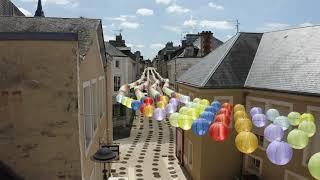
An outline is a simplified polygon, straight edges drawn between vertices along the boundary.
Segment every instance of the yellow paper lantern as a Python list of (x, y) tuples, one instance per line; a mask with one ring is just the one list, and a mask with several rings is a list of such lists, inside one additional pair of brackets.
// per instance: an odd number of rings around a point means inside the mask
[(256, 135), (251, 132), (240, 132), (236, 137), (235, 142), (237, 149), (241, 152), (247, 154), (249, 154), (255, 151), (258, 147), (258, 139)]
[(233, 110), (235, 111), (233, 112), (241, 111), (246, 112), (245, 109), (245, 107), (241, 104), (236, 104), (238, 105), (235, 105)]
[(161, 109), (165, 109), (165, 108), (167, 104), (165, 101), (158, 101), (157, 103), (157, 107)]
[(234, 113), (234, 117), (235, 123), (238, 119), (243, 118), (248, 118), (248, 116), (246, 112), (244, 111), (238, 111)]
[(155, 110), (154, 106), (150, 105), (148, 105), (145, 107), (144, 114), (146, 117), (152, 117), (153, 116), (154, 108)]
[(171, 126), (175, 127), (179, 127), (178, 120), (180, 114), (178, 113), (172, 113), (169, 118), (169, 123), (170, 121)]
[(206, 107), (210, 105), (210, 103), (207, 99), (204, 99), (200, 100), (199, 104), (200, 104)]
[(190, 116), (190, 118), (191, 116), (193, 120), (197, 119), (199, 115), (196, 110), (197, 109), (191, 108), (190, 108), (186, 111), (186, 115)]
[(190, 130), (192, 126), (193, 120), (191, 119), (193, 118), (187, 115), (180, 114), (178, 118), (178, 123), (180, 128), (184, 130)]
[(237, 133), (244, 132), (250, 132), (252, 129), (252, 122), (247, 118), (239, 118), (235, 123), (235, 128), (237, 132)]
[(186, 115), (186, 111), (187, 112), (189, 108), (184, 106), (185, 107), (181, 107), (179, 111), (180, 114), (182, 114)]
[(306, 120), (315, 122), (315, 119), (313, 115), (309, 113), (305, 113), (301, 115), (300, 118), (300, 124), (301, 122)]
[(159, 97), (159, 101), (163, 101), (167, 103), (167, 105), (169, 101), (169, 97), (164, 95)]

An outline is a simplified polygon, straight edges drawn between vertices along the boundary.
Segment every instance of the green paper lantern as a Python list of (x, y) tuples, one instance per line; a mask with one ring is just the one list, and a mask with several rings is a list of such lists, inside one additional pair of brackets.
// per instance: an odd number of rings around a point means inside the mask
[(180, 114), (182, 114), (186, 115), (186, 111), (187, 112), (189, 108), (184, 106), (185, 107), (181, 107), (179, 111)]
[(301, 114), (298, 112), (290, 112), (288, 115), (288, 119), (291, 125), (294, 126), (298, 126), (300, 122), (300, 120)]
[(190, 116), (190, 118), (191, 116), (193, 120), (197, 119), (199, 116), (199, 115), (196, 110), (197, 109), (191, 108), (190, 108), (186, 111), (186, 115)]
[(308, 145), (309, 139), (307, 135), (304, 131), (297, 129), (292, 130), (289, 134), (288, 133), (287, 140), (288, 144), (294, 149), (302, 149), (306, 147)]
[(313, 121), (314, 123), (315, 119), (314, 116), (312, 114), (308, 113), (305, 113), (301, 115), (300, 118), (300, 123), (303, 121), (308, 120), (309, 121)]
[(190, 130), (192, 126), (193, 120), (191, 116), (180, 114), (178, 118), (178, 124), (181, 129), (186, 130)]
[(171, 126), (175, 127), (179, 127), (178, 120), (178, 118), (180, 114), (178, 113), (172, 113), (169, 118), (169, 123), (170, 121)]
[(309, 159), (308, 166), (308, 168), (310, 173), (314, 178), (319, 180), (320, 178), (320, 152), (319, 152), (315, 154)]
[(304, 131), (307, 135), (308, 137), (312, 137), (316, 132), (316, 126), (314, 122), (312, 121), (302, 121), (298, 127), (298, 129)]

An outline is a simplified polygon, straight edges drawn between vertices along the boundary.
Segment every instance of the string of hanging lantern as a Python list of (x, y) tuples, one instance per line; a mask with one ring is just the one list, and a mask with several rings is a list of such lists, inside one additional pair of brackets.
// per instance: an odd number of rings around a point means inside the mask
[[(211, 103), (206, 99), (195, 98), (191, 101), (190, 97), (176, 92), (170, 88), (169, 79), (164, 79), (155, 69), (150, 67), (145, 69), (140, 79), (132, 83), (121, 86), (117, 97), (117, 101), (125, 106), (141, 113), (146, 117), (161, 121), (168, 117), (171, 125), (182, 129), (186, 131), (190, 130), (198, 136), (203, 136), (209, 134), (214, 141), (219, 142), (225, 141), (229, 137), (230, 131), (231, 117), (233, 113), (234, 126), (237, 133), (235, 140), (235, 146), (241, 152), (247, 154), (253, 153), (259, 146), (257, 137), (252, 131), (254, 125), (257, 128), (264, 128), (264, 136), (268, 143), (266, 154), (271, 163), (278, 165), (285, 165), (289, 163), (293, 156), (293, 149), (300, 150), (306, 148), (311, 138), (316, 132), (315, 117), (309, 113), (290, 112), (287, 116), (281, 115), (277, 109), (269, 109), (264, 113), (262, 108), (258, 107), (251, 108), (248, 115), (245, 107), (239, 103), (233, 107), (230, 103), (221, 104), (218, 100)], [(313, 155), (308, 162), (308, 168), (311, 175), (317, 179), (320, 179), (320, 152)], [(134, 89), (136, 100), (127, 96), (130, 89)], [(291, 127), (295, 128), (288, 133), (286, 140), (284, 139), (285, 131), (290, 131)]]

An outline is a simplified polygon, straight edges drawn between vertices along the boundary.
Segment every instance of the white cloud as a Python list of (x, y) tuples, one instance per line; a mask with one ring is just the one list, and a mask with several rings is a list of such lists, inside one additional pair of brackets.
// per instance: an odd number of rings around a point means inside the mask
[(301, 24), (298, 26), (303, 27), (311, 26), (315, 25), (309, 22), (306, 22)]
[(34, 15), (29, 11), (21, 7), (18, 7), (18, 8), (25, 16), (29, 16), (30, 17)]
[(218, 5), (212, 2), (210, 2), (209, 1), (208, 6), (217, 10), (224, 10), (224, 7), (222, 5)]
[(104, 19), (115, 21), (122, 21), (123, 22), (128, 21), (128, 19), (132, 18), (136, 18), (136, 16), (132, 15), (121, 15), (117, 17), (104, 17)]
[(258, 28), (259, 31), (271, 31), (282, 30), (287, 28), (291, 25), (287, 24), (281, 23), (275, 23), (271, 22), (273, 23), (266, 23), (262, 26), (264, 27)]
[(141, 8), (137, 10), (136, 13), (137, 14), (143, 16), (152, 16), (154, 13), (154, 11), (150, 9), (145, 8)]
[(158, 4), (162, 4), (167, 5), (172, 1), (170, 0), (156, 0), (157, 5)]
[(162, 28), (169, 31), (175, 32), (179, 34), (180, 34), (182, 30), (181, 29), (180, 27), (176, 26), (163, 26)]
[(140, 27), (140, 24), (136, 22), (132, 22), (124, 21), (126, 22), (122, 22), (120, 25), (120, 27), (126, 28), (129, 29), (136, 29)]
[[(43, 5), (45, 6), (49, 4), (62, 5), (66, 7), (67, 8), (74, 8), (78, 6), (79, 4), (78, 0), (42, 0)], [(36, 2), (39, 0), (22, 0), (20, 1), (27, 2)]]
[(163, 48), (166, 46), (164, 44), (160, 43), (154, 43), (150, 45), (151, 50), (152, 49), (157, 49), (155, 50)]
[(185, 8), (174, 3), (174, 4), (171, 5), (166, 9), (168, 13), (175, 14), (184, 14), (190, 12), (191, 10), (187, 8)]
[(199, 26), (204, 28), (219, 29), (229, 30), (230, 29), (234, 29), (234, 25), (231, 22), (227, 21), (213, 21), (207, 20), (203, 20), (199, 22)]
[(185, 26), (194, 27), (197, 25), (197, 21), (192, 19), (192, 18), (189, 20), (184, 21), (183, 25)]
[(130, 47), (136, 49), (140, 49), (146, 47), (142, 44), (136, 44), (130, 43), (126, 43), (128, 47)]

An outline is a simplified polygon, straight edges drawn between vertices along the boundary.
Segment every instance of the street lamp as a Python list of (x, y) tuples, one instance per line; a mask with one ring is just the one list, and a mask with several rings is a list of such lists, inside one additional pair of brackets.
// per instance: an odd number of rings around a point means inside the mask
[(110, 163), (111, 162), (117, 158), (117, 154), (112, 151), (108, 148), (107, 147), (103, 147), (99, 149), (98, 149), (96, 153), (95, 154), (91, 156), (91, 160), (95, 162), (102, 163), (104, 164), (104, 168), (102, 172), (103, 172), (103, 178), (104, 180), (108, 180), (108, 178), (107, 174), (108, 170), (106, 168), (106, 163)]

